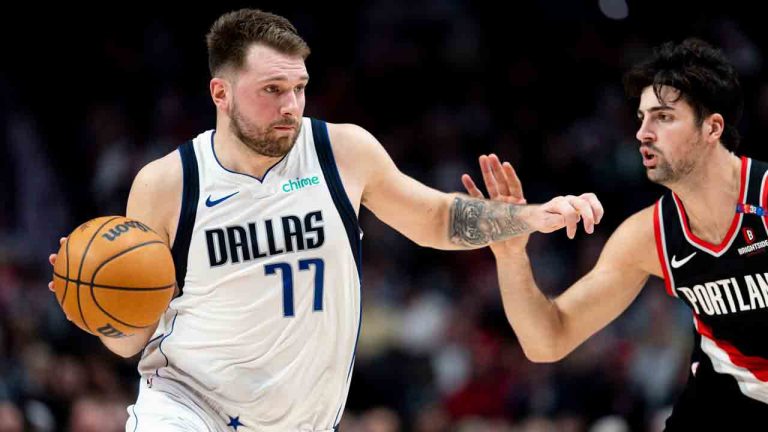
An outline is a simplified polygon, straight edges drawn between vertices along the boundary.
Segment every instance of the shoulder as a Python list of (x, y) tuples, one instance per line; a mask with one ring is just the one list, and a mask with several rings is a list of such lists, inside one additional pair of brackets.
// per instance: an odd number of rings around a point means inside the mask
[(392, 171), (396, 168), (392, 160), (380, 142), (367, 130), (355, 124), (334, 124), (328, 123), (328, 131), (334, 155), (341, 169), (352, 174), (356, 178), (360, 178), (364, 185), (368, 185), (371, 181)]
[(634, 233), (641, 235), (653, 234), (654, 227), (653, 223), (656, 204), (648, 206), (634, 214), (625, 220), (624, 225)]
[(170, 246), (176, 227), (176, 222), (180, 210), (183, 181), (182, 164), (178, 149), (170, 153), (145, 165), (138, 173), (135, 178), (129, 195), (126, 212), (127, 216), (142, 221), (163, 235)]
[(344, 164), (345, 160), (350, 165), (359, 166), (367, 170), (372, 169), (385, 169), (394, 164), (382, 145), (372, 134), (362, 127), (354, 124), (335, 124), (327, 123), (328, 132), (335, 158)]
[(154, 189), (161, 190), (176, 185), (180, 185), (182, 181), (182, 166), (180, 154), (177, 149), (160, 158), (152, 161), (143, 167), (137, 174), (134, 181), (135, 186), (138, 182)]
[(326, 123), (330, 140), (334, 149), (339, 149), (344, 151), (361, 152), (369, 151), (373, 148), (382, 146), (380, 144), (372, 134), (362, 127), (357, 125), (348, 123), (344, 124), (340, 124)]
[(654, 222), (655, 203), (639, 211), (628, 218), (618, 227), (609, 240), (607, 247), (618, 258), (631, 263), (641, 269), (652, 274), (660, 274), (661, 270), (657, 255)]

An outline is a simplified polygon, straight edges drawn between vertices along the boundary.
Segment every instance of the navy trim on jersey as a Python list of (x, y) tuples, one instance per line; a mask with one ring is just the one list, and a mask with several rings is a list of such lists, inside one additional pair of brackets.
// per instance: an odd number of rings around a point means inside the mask
[(357, 266), (359, 278), (362, 282), (361, 249), (360, 230), (357, 217), (347, 194), (343, 186), (333, 154), (325, 122), (311, 118), (312, 130), (316, 151), (321, 167), (323, 173), (334, 203), (345, 227), (351, 249)]
[[(340, 175), (334, 158), (326, 123), (322, 121), (312, 118), (311, 123), (316, 152), (331, 196), (344, 225), (352, 253), (357, 267), (361, 290), (362, 286), (361, 239), (357, 216), (341, 181)], [(362, 315), (362, 297), (361, 295), (357, 337), (347, 378), (348, 383), (356, 358), (356, 350), (360, 335)], [(337, 430), (343, 402), (335, 418), (333, 428)]]
[(216, 153), (214, 143), (214, 138), (216, 131), (214, 130), (211, 135), (211, 149), (215, 160), (220, 167), (224, 170), (231, 173), (240, 175), (248, 177), (256, 180), (262, 184), (267, 175), (271, 170), (273, 168), (285, 159), (290, 152), (290, 150), (279, 160), (267, 169), (264, 174), (261, 178), (248, 174), (235, 171), (228, 169), (221, 164)]
[(189, 247), (191, 242), (192, 233), (195, 223), (196, 214), (199, 198), (199, 178), (198, 167), (193, 144), (189, 141), (179, 147), (183, 171), (183, 186), (181, 208), (176, 234), (172, 249), (172, 255), (175, 267), (177, 284), (179, 288), (179, 296), (183, 294), (184, 281), (186, 276)]
[[(178, 310), (174, 316), (169, 333), (167, 334), (163, 337), (158, 345), (158, 349), (165, 359), (166, 362), (165, 367), (168, 367), (169, 363), (169, 360), (167, 356), (163, 351), (162, 348), (162, 344), (173, 332), (175, 325), (176, 319), (178, 315)], [(155, 372), (156, 376), (160, 377), (159, 370), (161, 368), (157, 368)]]
[(133, 416), (135, 420), (135, 423), (133, 431), (134, 432), (137, 430), (138, 424), (138, 418), (135, 411), (135, 404), (131, 406), (131, 408), (133, 412)]

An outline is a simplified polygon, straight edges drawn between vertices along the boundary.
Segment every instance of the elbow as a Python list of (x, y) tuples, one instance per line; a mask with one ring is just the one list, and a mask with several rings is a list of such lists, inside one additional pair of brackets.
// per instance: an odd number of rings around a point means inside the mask
[(435, 240), (424, 236), (417, 236), (412, 239), (414, 243), (420, 247), (439, 249), (441, 249)]
[(108, 350), (121, 357), (126, 359), (131, 358), (142, 352), (146, 344), (146, 340), (138, 341), (128, 340), (132, 338), (120, 339), (108, 339), (104, 337), (100, 337), (103, 344)]
[(522, 345), (523, 351), (527, 359), (534, 363), (552, 363), (560, 361), (570, 353), (570, 350), (563, 349), (554, 344), (550, 344), (546, 346), (533, 347)]
[(123, 347), (119, 347), (121, 348), (110, 348), (111, 351), (121, 357), (127, 359), (131, 358), (135, 356), (140, 352), (143, 350), (141, 349), (126, 349)]
[(140, 350), (136, 351), (134, 351), (117, 353), (119, 356), (125, 359), (129, 359), (136, 356), (137, 355), (142, 351)]
[(531, 362), (541, 364), (554, 363), (560, 361), (565, 356), (556, 354), (542, 353), (531, 353), (525, 352), (526, 356)]

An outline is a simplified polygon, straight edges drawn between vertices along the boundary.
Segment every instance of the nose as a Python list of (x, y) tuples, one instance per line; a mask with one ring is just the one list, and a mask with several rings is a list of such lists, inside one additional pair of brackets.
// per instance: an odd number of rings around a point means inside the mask
[(280, 112), (283, 117), (298, 117), (300, 108), (298, 97), (299, 97), (295, 92), (289, 91), (284, 93), (281, 103)]
[(636, 133), (636, 137), (641, 143), (645, 143), (654, 142), (656, 137), (654, 131), (650, 127), (648, 118), (642, 120), (641, 124)]

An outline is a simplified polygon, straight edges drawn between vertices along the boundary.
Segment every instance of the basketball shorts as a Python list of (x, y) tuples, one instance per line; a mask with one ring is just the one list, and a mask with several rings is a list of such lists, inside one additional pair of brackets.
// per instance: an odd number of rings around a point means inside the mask
[(665, 432), (702, 431), (724, 431), (733, 432), (766, 430), (766, 419), (768, 419), (768, 405), (759, 401), (746, 396), (741, 392), (735, 379), (729, 375), (717, 373), (707, 355), (700, 355), (695, 358), (697, 366), (693, 368), (686, 385), (673, 410), (666, 422)]
[[(268, 428), (260, 427), (250, 427), (247, 420), (226, 415), (226, 409), (218, 406), (212, 401), (205, 397), (174, 381), (155, 376), (151, 380), (151, 386), (146, 378), (142, 378), (136, 403), (127, 408), (129, 417), (126, 423), (126, 432), (243, 432), (264, 431), (269, 432)], [(338, 432), (338, 428), (334, 429), (324, 430), (297, 428), (295, 432)], [(294, 432), (282, 430), (278, 432)]]

